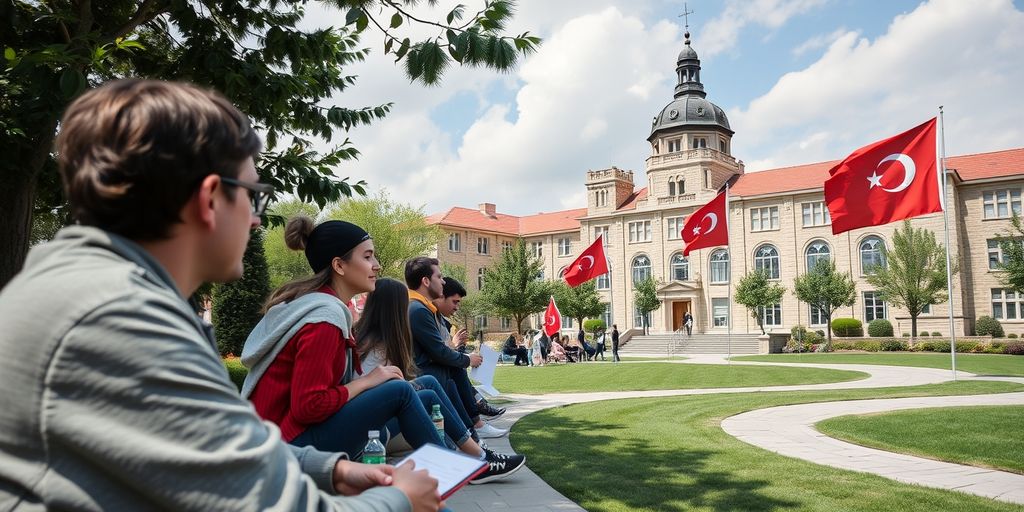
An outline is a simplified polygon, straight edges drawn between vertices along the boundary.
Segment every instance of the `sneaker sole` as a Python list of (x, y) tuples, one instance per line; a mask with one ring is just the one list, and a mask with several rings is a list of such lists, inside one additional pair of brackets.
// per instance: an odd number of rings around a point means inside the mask
[(486, 434), (486, 435), (483, 433), (478, 431), (478, 436), (482, 439), (495, 439), (503, 437), (507, 435), (509, 431), (506, 431), (500, 434), (494, 435), (496, 434)]
[(490, 476), (472, 480), (468, 483), (474, 485), (487, 483), (493, 481), (503, 479), (515, 473), (521, 468), (525, 466), (525, 457), (521, 464), (517, 466), (505, 473)]

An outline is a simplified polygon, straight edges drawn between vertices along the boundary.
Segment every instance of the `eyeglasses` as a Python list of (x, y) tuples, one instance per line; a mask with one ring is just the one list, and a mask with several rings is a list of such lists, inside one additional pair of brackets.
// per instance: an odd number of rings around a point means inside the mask
[(238, 186), (246, 189), (252, 204), (252, 212), (254, 216), (262, 216), (265, 212), (269, 203), (271, 195), (274, 191), (273, 186), (268, 184), (246, 182), (231, 178), (221, 176), (221, 181), (230, 185)]

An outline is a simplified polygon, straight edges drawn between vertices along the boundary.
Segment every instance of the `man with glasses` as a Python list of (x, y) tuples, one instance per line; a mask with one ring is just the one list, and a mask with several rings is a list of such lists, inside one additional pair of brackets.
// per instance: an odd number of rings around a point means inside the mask
[(331, 510), (380, 511), (437, 510), (441, 505), (435, 480), (411, 467), (371, 466), (346, 461), (343, 454), (293, 448), (282, 442), (277, 427), (261, 422), (227, 377), (210, 328), (194, 313), (185, 300), (204, 282), (227, 282), (242, 276), (242, 258), (251, 229), (258, 227), (273, 189), (259, 182), (254, 162), (261, 145), (247, 118), (220, 95), (185, 84), (132, 80), (109, 83), (78, 98), (65, 112), (56, 148), (62, 181), (76, 225), (62, 229), (52, 241), (33, 248), (22, 271), (0, 294), (0, 389), (5, 390), (0, 411), (0, 510)]

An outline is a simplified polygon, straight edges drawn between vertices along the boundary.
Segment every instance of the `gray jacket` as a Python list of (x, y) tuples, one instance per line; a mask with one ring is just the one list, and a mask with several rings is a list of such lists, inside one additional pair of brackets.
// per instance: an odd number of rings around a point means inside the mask
[(307, 510), (408, 511), (412, 506), (396, 488), (376, 488), (350, 499), (330, 495), (331, 471), (341, 454), (294, 449), (282, 442), (277, 427), (261, 422), (250, 404), (241, 398), (227, 376), (209, 328), (183, 300), (163, 267), (139, 246), (123, 238), (92, 228), (76, 226), (63, 229), (53, 241), (32, 249), (24, 270), (0, 292), (0, 475), (0, 510)]

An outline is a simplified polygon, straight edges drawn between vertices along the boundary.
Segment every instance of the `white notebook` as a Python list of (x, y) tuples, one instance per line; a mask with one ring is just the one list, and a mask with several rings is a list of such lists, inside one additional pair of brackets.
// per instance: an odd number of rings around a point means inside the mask
[(430, 476), (438, 480), (438, 490), (444, 500), (467, 483), (474, 477), (486, 470), (488, 462), (468, 456), (459, 452), (445, 449), (433, 444), (426, 444), (395, 465), (400, 466), (410, 460), (414, 461), (416, 470), (426, 469)]

